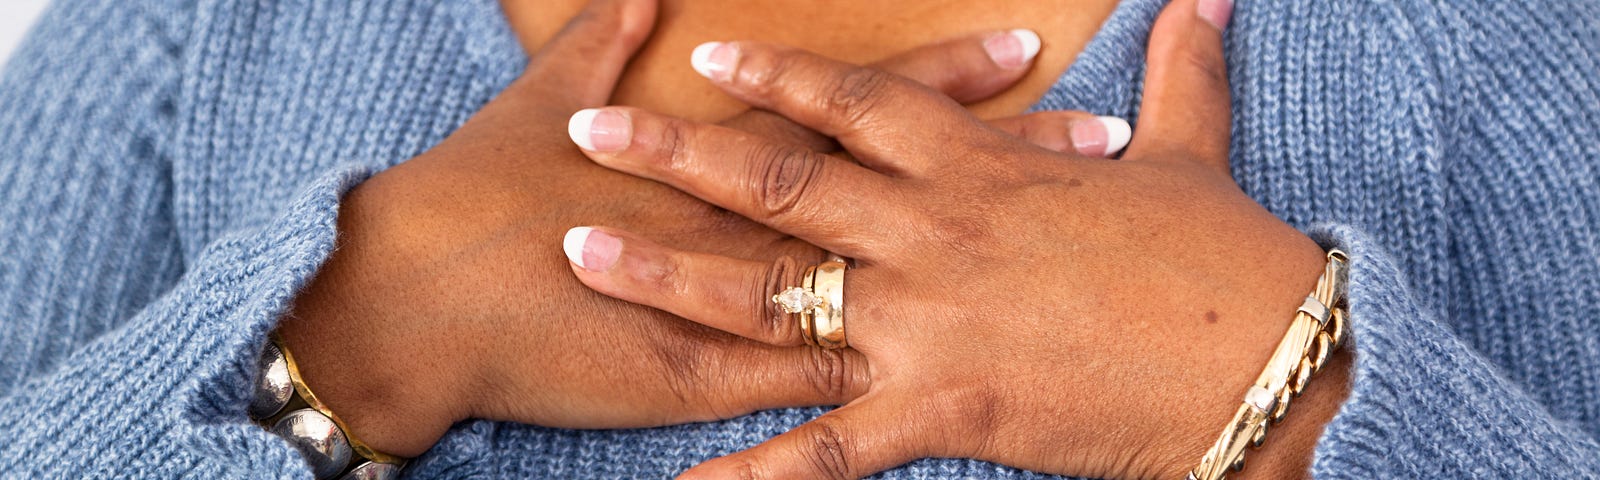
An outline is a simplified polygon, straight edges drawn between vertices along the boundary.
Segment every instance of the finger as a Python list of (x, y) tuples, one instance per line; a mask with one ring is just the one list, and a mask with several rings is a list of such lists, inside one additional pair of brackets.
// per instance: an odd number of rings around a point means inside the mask
[(807, 52), (751, 42), (720, 43), (714, 42), (697, 47), (691, 61), (695, 69), (730, 94), (754, 107), (771, 110), (837, 140), (866, 165), (887, 173), (914, 173), (930, 166), (937, 159), (950, 156), (950, 142), (930, 142), (921, 131), (933, 132), (962, 145), (985, 140), (998, 140), (998, 136), (984, 137), (993, 130), (974, 128), (979, 123), (960, 104), (932, 89), (905, 78), (878, 70), (835, 61)]
[(533, 56), (516, 87), (532, 89), (544, 94), (539, 96), (545, 107), (568, 112), (586, 107), (606, 104), (627, 62), (648, 37), (654, 25), (657, 11), (657, 0), (591, 0), (589, 4)]
[(1011, 87), (1028, 72), (1041, 47), (1040, 37), (1030, 30), (1019, 29), (1003, 32), (993, 32), (959, 38), (932, 45), (923, 46), (870, 66), (929, 87), (961, 103), (975, 102), (987, 99)]
[(1043, 148), (1057, 152), (1077, 154), (1093, 157), (1109, 158), (1115, 156), (1128, 143), (1132, 133), (1131, 128), (1125, 120), (1107, 116), (1097, 117), (1084, 112), (1072, 111), (1045, 111), (988, 121), (991, 126)]
[(826, 414), (745, 451), (705, 462), (680, 476), (678, 480), (721, 479), (735, 478), (756, 480), (773, 479), (858, 479), (912, 461), (920, 456), (917, 446), (918, 434), (904, 416), (905, 410), (899, 403), (868, 396)]
[[(1114, 157), (1127, 145), (1132, 133), (1131, 127), (1125, 120), (1114, 117), (1097, 117), (1083, 112), (1071, 111), (1044, 111), (987, 121), (990, 126), (1040, 147), (1058, 152), (1104, 158)], [(839, 146), (828, 138), (773, 113), (762, 110), (749, 110), (718, 124), (777, 142), (787, 143), (799, 147), (821, 152), (836, 152)]]
[(787, 257), (767, 263), (672, 249), (622, 231), (578, 227), (567, 231), (563, 247), (577, 277), (587, 286), (614, 298), (659, 309), (704, 325), (757, 341), (780, 346), (797, 346), (804, 344), (794, 315), (780, 309), (772, 298), (786, 288), (800, 285), (803, 266), (799, 262)]
[(780, 347), (761, 346), (745, 342), (746, 346), (759, 347), (733, 350), (731, 358), (719, 365), (731, 370), (708, 376), (717, 395), (729, 402), (729, 410), (718, 415), (721, 419), (776, 408), (837, 405), (848, 403), (865, 394), (871, 386), (871, 376), (868, 362), (861, 352), (848, 348), (831, 350), (813, 347)]
[(800, 238), (818, 246), (849, 257), (871, 257), (876, 245), (901, 239), (881, 226), (899, 224), (911, 216), (895, 194), (902, 189), (896, 181), (843, 159), (721, 127), (690, 122), (625, 106), (579, 111), (569, 123), (569, 134), (586, 155), (603, 166), (662, 182), (711, 203)]
[[(967, 36), (917, 48), (869, 65), (885, 72), (904, 77), (932, 88), (961, 103), (985, 100), (1011, 87), (1026, 74), (1040, 48), (1040, 38), (1030, 30), (1013, 30)], [(751, 109), (725, 121), (721, 125), (777, 140), (789, 142), (822, 152), (834, 151), (838, 147), (831, 139), (768, 111)]]
[[(755, 262), (676, 251), (625, 232), (580, 227), (569, 230), (562, 246), (579, 280), (597, 291), (622, 300), (657, 308), (710, 327), (775, 345), (760, 345), (747, 342), (717, 344), (713, 355), (687, 355), (683, 357), (708, 359), (702, 364), (681, 366), (691, 378), (678, 384), (700, 387), (694, 396), (711, 403), (717, 420), (764, 409), (846, 403), (865, 393), (871, 382), (867, 363), (858, 351), (851, 349), (826, 350), (801, 346), (797, 324), (791, 318), (743, 318), (771, 303), (769, 291), (778, 287), (754, 284), (743, 286), (763, 293), (734, 292), (735, 282), (748, 281), (778, 285), (798, 285), (799, 270), (792, 259), (775, 262), (772, 271), (765, 271)], [(681, 348), (703, 348), (703, 344)]]
[(1222, 33), (1231, 15), (1232, 0), (1176, 0), (1167, 6), (1153, 26), (1150, 42), (1144, 95), (1139, 122), (1140, 135), (1135, 139), (1126, 158), (1149, 158), (1178, 161), (1197, 161), (1227, 173), (1231, 123), (1230, 94), (1222, 45)]
[(719, 125), (751, 134), (755, 136), (813, 151), (824, 153), (839, 151), (839, 145), (832, 139), (767, 110), (748, 109), (733, 117), (718, 123)]

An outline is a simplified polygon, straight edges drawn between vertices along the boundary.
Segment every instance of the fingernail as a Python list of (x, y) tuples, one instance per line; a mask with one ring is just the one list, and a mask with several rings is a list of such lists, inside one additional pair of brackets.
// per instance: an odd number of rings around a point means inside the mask
[(618, 112), (606, 109), (585, 109), (576, 113), (570, 118), (568, 128), (570, 137), (577, 145), (586, 150), (598, 152), (616, 152), (626, 149), (631, 142), (632, 131), (630, 119)]
[(1131, 126), (1124, 120), (1116, 117), (1102, 116), (1094, 119), (1076, 122), (1072, 125), (1070, 133), (1074, 147), (1081, 154), (1096, 157), (1109, 157), (1124, 149), (1131, 139)]
[(1233, 0), (1198, 0), (1198, 15), (1200, 17), (1220, 30), (1225, 30), (1231, 20), (1234, 4)]
[(736, 45), (719, 42), (709, 42), (700, 45), (693, 50), (691, 57), (691, 66), (703, 76), (714, 81), (725, 81), (729, 79), (738, 60), (739, 53)]
[(1015, 29), (1002, 34), (994, 35), (984, 41), (983, 46), (986, 52), (995, 63), (1003, 68), (1014, 69), (1026, 67), (1034, 58), (1041, 48), (1041, 41), (1037, 34), (1028, 29)]
[(617, 260), (622, 246), (619, 238), (589, 227), (574, 227), (567, 232), (563, 242), (563, 247), (565, 254), (571, 262), (586, 270), (594, 272), (600, 272), (608, 270)]

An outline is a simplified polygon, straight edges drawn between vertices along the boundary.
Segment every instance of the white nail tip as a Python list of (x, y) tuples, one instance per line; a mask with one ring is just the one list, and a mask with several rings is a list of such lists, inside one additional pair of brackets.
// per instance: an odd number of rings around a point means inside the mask
[(576, 227), (569, 230), (564, 237), (563, 244), (564, 253), (571, 262), (581, 267), (585, 267), (583, 263), (583, 248), (588, 236), (593, 229), (589, 227)]
[(691, 67), (698, 73), (705, 77), (710, 78), (712, 73), (710, 59), (712, 52), (723, 44), (720, 42), (708, 42), (698, 46), (692, 51), (691, 58)]
[(1023, 59), (1025, 62), (1032, 61), (1041, 49), (1042, 42), (1040, 38), (1035, 32), (1025, 29), (1015, 29), (1008, 33), (1018, 40), (1023, 48)]
[(1126, 121), (1120, 118), (1107, 116), (1102, 116), (1097, 118), (1106, 128), (1107, 133), (1106, 156), (1117, 153), (1127, 146), (1131, 140), (1132, 130), (1130, 124)]
[(592, 151), (595, 150), (591, 136), (592, 126), (596, 117), (600, 111), (599, 109), (585, 109), (577, 112), (570, 118), (568, 127), (569, 137), (581, 148)]

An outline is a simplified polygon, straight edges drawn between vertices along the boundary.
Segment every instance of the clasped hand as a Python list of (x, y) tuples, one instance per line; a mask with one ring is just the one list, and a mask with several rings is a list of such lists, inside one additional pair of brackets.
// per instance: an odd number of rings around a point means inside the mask
[[(982, 123), (960, 106), (996, 94), (1024, 76), (1032, 58), (1025, 36), (992, 31), (920, 49), (867, 68), (758, 43), (734, 42), (703, 48), (694, 66), (728, 94), (758, 108), (713, 126), (618, 106), (572, 114), (605, 103), (632, 54), (648, 37), (657, 7), (652, 0), (596, 0), (552, 41), (534, 51), (524, 75), (440, 145), (357, 186), (341, 206), (339, 249), (300, 297), (280, 331), (301, 362), (302, 375), (367, 444), (397, 455), (420, 455), (459, 419), (484, 418), (570, 428), (640, 427), (725, 418), (772, 407), (846, 405), (749, 451), (705, 463), (688, 476), (755, 478), (855, 478), (920, 457), (971, 457), (1047, 472), (1104, 477), (1176, 476), (1200, 456), (1320, 271), (1321, 249), (1242, 194), (1228, 174), (1228, 93), (1218, 26), (1195, 15), (1196, 0), (1176, 0), (1154, 28), (1140, 126), (1120, 161), (1100, 159), (1126, 142), (1126, 123), (1075, 112), (1046, 112)], [(854, 259), (846, 285), (851, 349), (831, 351), (802, 346), (793, 320), (765, 300), (825, 255), (824, 250)], [(574, 225), (585, 225), (570, 267), (589, 290), (568, 280), (553, 240)]]
[[(1155, 25), (1139, 129), (1119, 161), (1043, 149), (986, 126), (955, 102), (905, 77), (754, 42), (711, 43), (696, 51), (694, 68), (730, 95), (838, 139), (851, 158), (768, 140), (743, 132), (619, 106), (579, 112), (568, 125), (574, 142), (597, 164), (663, 183), (852, 260), (843, 301), (849, 345), (866, 359), (868, 375), (839, 390), (863, 393), (838, 409), (746, 452), (711, 461), (684, 475), (693, 478), (859, 478), (924, 456), (977, 458), (1044, 472), (1110, 478), (1181, 478), (1213, 441), (1321, 271), (1323, 252), (1316, 244), (1248, 198), (1230, 178), (1228, 159), (1231, 121), (1219, 23), (1198, 13), (1195, 1), (1176, 1)], [(768, 297), (802, 281), (793, 261), (757, 261), (657, 244), (651, 236), (601, 225), (571, 230), (564, 242), (576, 276), (595, 290), (774, 346), (801, 346), (801, 328)]]
[[(655, 22), (655, 0), (596, 0), (551, 41), (534, 49), (523, 75), (438, 146), (363, 183), (346, 195), (339, 216), (339, 248), (301, 294), (279, 330), (318, 395), (368, 444), (394, 455), (415, 456), (430, 448), (457, 420), (481, 418), (568, 428), (644, 427), (728, 418), (762, 409), (842, 403), (863, 393), (866, 363), (858, 352), (775, 346), (749, 340), (592, 292), (570, 278), (559, 247), (546, 242), (581, 222), (602, 222), (730, 258), (771, 259), (775, 255), (808, 261), (823, 258), (820, 249), (659, 184), (612, 171), (587, 161), (564, 134), (573, 111), (605, 104), (633, 53), (645, 42)], [(975, 102), (1003, 91), (1027, 73), (1028, 59), (1018, 44), (992, 45), (1004, 32), (987, 32), (917, 49), (874, 66), (922, 82), (956, 101)], [(751, 110), (721, 124), (775, 143), (826, 152), (837, 149), (834, 141), (771, 113)], [(1043, 112), (993, 121), (992, 126), (1049, 148), (1068, 148), (1069, 113)]]

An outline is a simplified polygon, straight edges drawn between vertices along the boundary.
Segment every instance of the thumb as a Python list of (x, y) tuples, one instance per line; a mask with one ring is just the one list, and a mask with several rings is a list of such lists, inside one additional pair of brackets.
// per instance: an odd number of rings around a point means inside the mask
[(908, 462), (917, 458), (911, 443), (913, 439), (899, 414), (904, 412), (882, 398), (870, 399), (863, 397), (856, 402), (839, 408), (748, 450), (705, 462), (680, 476), (678, 480), (709, 480), (730, 479), (753, 480), (804, 478), (827, 479), (858, 479)]
[(542, 103), (566, 113), (604, 104), (608, 101), (625, 66), (653, 30), (658, 8), (658, 0), (592, 0), (543, 47), (533, 54), (523, 75), (514, 87), (536, 90)]
[(1232, 15), (1233, 0), (1175, 0), (1166, 7), (1153, 26), (1149, 44), (1145, 88), (1140, 112), (1138, 132), (1124, 159), (1151, 158), (1166, 161), (1194, 161), (1227, 172), (1231, 125), (1230, 92), (1221, 36)]

